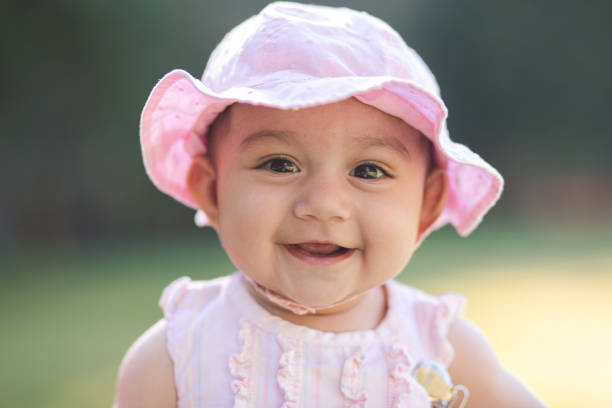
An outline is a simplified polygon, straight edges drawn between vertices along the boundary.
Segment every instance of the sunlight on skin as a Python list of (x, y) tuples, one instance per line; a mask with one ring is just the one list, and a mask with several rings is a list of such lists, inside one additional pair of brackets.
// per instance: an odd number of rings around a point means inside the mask
[(425, 282), (424, 287), (438, 290), (442, 287), (450, 288), (468, 297), (466, 317), (474, 321), (487, 334), (502, 363), (552, 407), (599, 406), (612, 398), (612, 393), (609, 380), (612, 363), (612, 320), (609, 315), (612, 310), (612, 255), (601, 255), (596, 257), (575, 257), (571, 259), (530, 261), (525, 264), (506, 265), (461, 271), (446, 277)]

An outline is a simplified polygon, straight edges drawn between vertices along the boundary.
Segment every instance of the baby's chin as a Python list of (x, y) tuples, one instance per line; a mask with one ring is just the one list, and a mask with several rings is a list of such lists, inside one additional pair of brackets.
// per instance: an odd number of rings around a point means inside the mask
[(355, 295), (351, 294), (340, 296), (325, 296), (306, 294), (301, 293), (291, 297), (296, 303), (315, 309), (319, 312), (323, 312), (330, 309), (335, 305), (341, 304), (355, 297)]
[(293, 286), (278, 292), (283, 297), (302, 305), (314, 308), (327, 308), (336, 304), (344, 302), (368, 290), (369, 288), (356, 287), (348, 282), (342, 285), (334, 285), (336, 280), (327, 281), (324, 279), (317, 280), (315, 276), (310, 283), (303, 284), (297, 283)]
[(297, 314), (304, 314), (329, 315), (343, 312), (353, 307), (360, 302), (370, 289), (369, 287), (359, 292), (344, 292), (336, 290), (325, 294), (315, 289), (305, 291), (302, 289), (291, 292), (285, 292), (283, 293), (273, 292), (281, 298), (269, 299), (265, 300), (270, 306), (290, 311)]

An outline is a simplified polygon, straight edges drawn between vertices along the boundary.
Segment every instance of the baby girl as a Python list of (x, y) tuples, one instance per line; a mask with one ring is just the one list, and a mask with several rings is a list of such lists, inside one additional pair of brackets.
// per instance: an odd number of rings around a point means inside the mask
[(346, 9), (283, 2), (273, 3), (229, 32), (213, 52), (200, 82), (182, 69), (169, 72), (153, 89), (141, 117), (141, 141), (146, 171), (157, 188), (197, 211), (196, 223), (214, 228), (237, 273), (209, 281), (176, 280), (165, 289), (160, 302), (166, 317), (151, 327), (129, 349), (120, 368), (115, 407), (448, 407), (542, 407), (542, 403), (499, 363), (484, 334), (462, 316), (464, 297), (450, 293), (435, 297), (392, 280), (405, 268), (416, 248), (430, 232), (450, 222), (462, 236), (469, 234), (499, 197), (504, 182), (496, 170), (465, 146), (451, 142), (446, 125), (447, 111), (432, 73), (418, 55), (384, 22), (365, 13)]

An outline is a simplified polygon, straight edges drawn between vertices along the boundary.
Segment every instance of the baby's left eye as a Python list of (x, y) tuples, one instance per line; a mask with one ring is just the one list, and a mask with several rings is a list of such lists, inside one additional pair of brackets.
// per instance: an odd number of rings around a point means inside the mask
[(296, 164), (290, 160), (280, 157), (278, 158), (274, 158), (267, 161), (263, 163), (260, 167), (271, 171), (277, 173), (296, 173), (300, 171)]
[(366, 163), (356, 166), (349, 174), (349, 175), (365, 179), (378, 179), (382, 177), (387, 176), (386, 172), (378, 166), (370, 163)]

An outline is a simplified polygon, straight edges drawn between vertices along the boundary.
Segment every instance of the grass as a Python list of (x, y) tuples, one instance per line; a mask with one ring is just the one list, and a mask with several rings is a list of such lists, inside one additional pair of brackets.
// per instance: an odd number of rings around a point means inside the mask
[[(436, 233), (427, 240), (398, 279), (435, 294), (450, 290), (464, 294), (469, 300), (466, 314), (485, 331), (503, 363), (553, 407), (601, 406), (612, 397), (607, 379), (612, 362), (612, 321), (609, 316), (612, 309), (612, 228), (558, 230), (508, 225), (484, 227), (467, 240), (459, 239), (448, 228)], [(109, 407), (112, 402), (117, 369), (124, 353), (134, 339), (161, 316), (157, 303), (161, 290), (172, 280), (184, 274), (202, 280), (234, 270), (213, 239), (114, 245), (100, 244), (74, 250), (58, 248), (7, 254), (0, 265), (0, 319), (3, 329), (0, 338), (0, 393), (4, 406), (39, 407)]]

